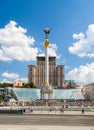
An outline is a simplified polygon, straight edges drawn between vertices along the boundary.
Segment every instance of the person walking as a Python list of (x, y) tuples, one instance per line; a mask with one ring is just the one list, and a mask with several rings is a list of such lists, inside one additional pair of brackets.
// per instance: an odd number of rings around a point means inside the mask
[(84, 112), (84, 108), (82, 108), (82, 114), (84, 114), (85, 110)]

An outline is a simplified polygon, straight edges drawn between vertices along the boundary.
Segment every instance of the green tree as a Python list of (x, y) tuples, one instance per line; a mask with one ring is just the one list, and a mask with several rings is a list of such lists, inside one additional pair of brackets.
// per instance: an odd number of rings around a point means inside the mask
[(1, 94), (0, 97), (0, 104), (3, 100), (3, 98)]
[(12, 83), (4, 82), (5, 83), (0, 83), (0, 88), (12, 87), (14, 85)]
[(0, 88), (2, 88), (2, 83), (0, 83)]
[(36, 88), (36, 87), (33, 82), (29, 82), (31, 83), (23, 83), (23, 88)]
[(28, 83), (30, 88), (35, 88), (34, 84), (35, 83), (32, 82)]

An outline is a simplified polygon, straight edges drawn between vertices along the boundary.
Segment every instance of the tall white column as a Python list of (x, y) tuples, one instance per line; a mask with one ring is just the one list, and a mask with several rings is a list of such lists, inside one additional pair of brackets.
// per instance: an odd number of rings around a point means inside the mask
[(48, 47), (46, 47), (45, 50), (45, 84), (48, 85), (49, 85), (49, 64), (48, 51)]

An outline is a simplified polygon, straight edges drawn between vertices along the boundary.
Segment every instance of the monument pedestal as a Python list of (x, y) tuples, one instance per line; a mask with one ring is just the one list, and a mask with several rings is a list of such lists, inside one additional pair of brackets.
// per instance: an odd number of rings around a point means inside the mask
[[(53, 99), (53, 91), (52, 86), (48, 85), (43, 85), (41, 89), (41, 99)], [(46, 94), (47, 96), (49, 98), (46, 98)]]

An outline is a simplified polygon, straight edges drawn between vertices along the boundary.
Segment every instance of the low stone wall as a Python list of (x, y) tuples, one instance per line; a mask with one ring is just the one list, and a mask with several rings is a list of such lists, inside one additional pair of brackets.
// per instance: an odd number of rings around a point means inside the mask
[(21, 110), (0, 110), (0, 114), (23, 114), (23, 111)]

